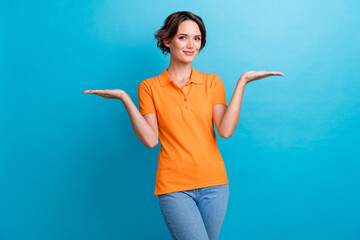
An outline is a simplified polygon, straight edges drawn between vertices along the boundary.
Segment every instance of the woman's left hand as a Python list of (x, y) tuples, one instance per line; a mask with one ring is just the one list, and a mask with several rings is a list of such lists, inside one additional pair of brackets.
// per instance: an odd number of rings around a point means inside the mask
[(248, 71), (241, 75), (241, 76), (238, 81), (243, 83), (246, 84), (253, 81), (261, 79), (266, 77), (273, 76), (283, 76), (284, 78), (284, 74), (280, 72), (276, 72), (260, 71)]

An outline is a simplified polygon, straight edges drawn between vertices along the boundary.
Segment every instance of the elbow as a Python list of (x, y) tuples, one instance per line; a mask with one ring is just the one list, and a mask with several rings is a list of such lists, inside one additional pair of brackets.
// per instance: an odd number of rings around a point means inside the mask
[(231, 137), (232, 135), (232, 133), (221, 133), (223, 132), (219, 133), (219, 136), (226, 139)]
[(144, 145), (148, 148), (153, 148), (158, 145), (158, 139), (155, 140), (149, 143), (148, 143)]
[(219, 136), (226, 139), (230, 137), (231, 137), (231, 135), (227, 136), (229, 135), (221, 135)]

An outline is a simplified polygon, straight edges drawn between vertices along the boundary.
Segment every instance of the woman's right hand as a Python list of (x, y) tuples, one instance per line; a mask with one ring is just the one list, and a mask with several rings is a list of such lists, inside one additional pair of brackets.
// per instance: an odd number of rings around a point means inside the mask
[(83, 91), (83, 94), (92, 93), (90, 94), (95, 94), (104, 98), (109, 99), (119, 99), (121, 100), (126, 93), (125, 91), (118, 89), (108, 89), (104, 90), (87, 90)]

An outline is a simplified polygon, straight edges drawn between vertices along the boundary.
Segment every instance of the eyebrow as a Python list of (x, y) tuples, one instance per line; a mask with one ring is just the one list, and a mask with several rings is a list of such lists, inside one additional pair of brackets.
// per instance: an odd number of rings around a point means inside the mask
[[(182, 35), (188, 36), (188, 35), (184, 33), (179, 33), (181, 34), (177, 34), (179, 35), (177, 36)], [(201, 38), (201, 35), (194, 35), (196, 36), (200, 36)]]

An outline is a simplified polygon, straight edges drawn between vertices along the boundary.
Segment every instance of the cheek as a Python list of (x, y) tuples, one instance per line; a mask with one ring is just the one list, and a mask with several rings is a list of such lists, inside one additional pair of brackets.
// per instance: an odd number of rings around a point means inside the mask
[(182, 49), (186, 47), (186, 42), (184, 41), (179, 41), (177, 44), (177, 48)]
[(200, 50), (201, 46), (201, 42), (198, 42), (196, 45), (197, 50)]

